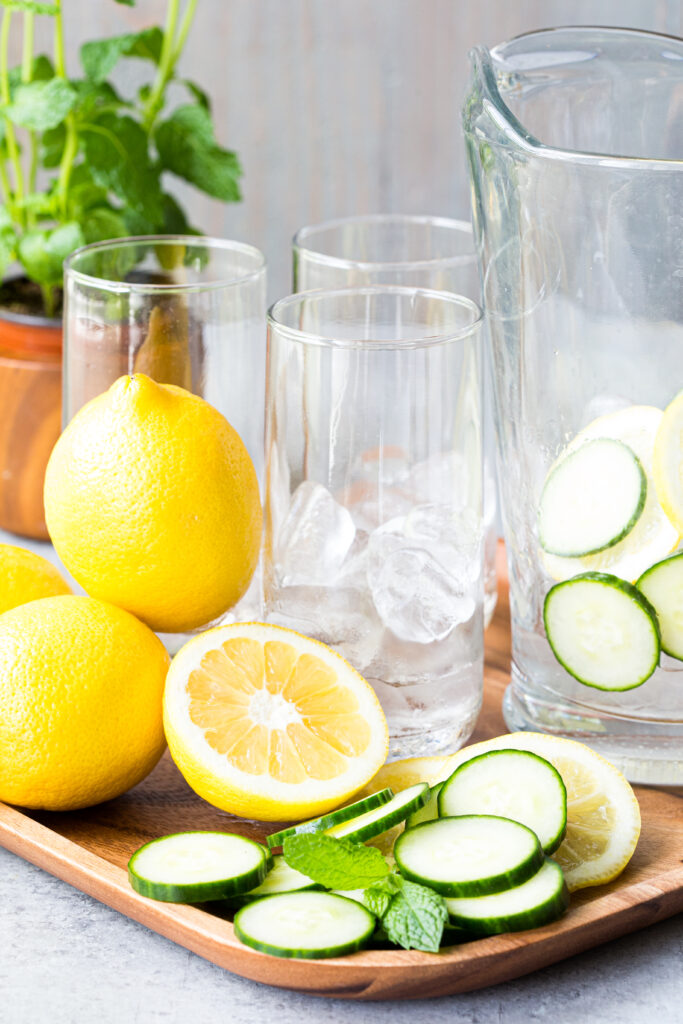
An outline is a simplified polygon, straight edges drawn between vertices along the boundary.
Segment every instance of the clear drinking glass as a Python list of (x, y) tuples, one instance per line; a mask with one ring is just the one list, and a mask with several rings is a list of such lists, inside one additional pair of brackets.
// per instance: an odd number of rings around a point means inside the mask
[[(584, 27), (547, 30), (520, 37), (491, 50), (476, 48), (464, 122), (473, 188), (474, 218), (492, 349), (502, 509), (510, 576), (513, 643), (512, 681), (504, 701), (506, 721), (512, 729), (529, 728), (580, 738), (604, 754), (637, 782), (683, 783), (683, 662), (663, 653), (656, 671), (641, 685), (622, 691), (598, 689), (575, 678), (555, 658), (544, 627), (544, 600), (553, 584), (593, 569), (634, 583), (646, 570), (678, 549), (681, 531), (660, 500), (663, 477), (653, 473), (663, 412), (683, 386), (683, 40), (638, 31)], [(551, 467), (583, 443), (604, 437), (619, 440), (636, 454), (646, 475), (646, 504), (635, 524), (597, 553), (574, 552), (575, 557), (543, 549), (538, 527), (539, 502)], [(612, 614), (597, 606), (585, 609), (583, 644), (628, 660), (632, 635)], [(587, 468), (575, 491), (590, 503), (596, 483)], [(680, 620), (681, 595), (672, 590), (666, 599)]]
[(77, 250), (65, 262), (64, 365), (63, 417), (67, 424), (84, 403), (108, 388), (122, 374), (144, 372), (160, 382), (179, 385), (205, 398), (222, 412), (241, 436), (261, 477), (263, 462), (263, 409), (265, 382), (265, 259), (258, 249), (238, 242), (194, 236), (150, 236), (100, 242)]
[[(226, 417), (245, 443), (262, 484), (266, 333), (266, 263), (260, 250), (240, 242), (195, 236), (147, 236), (101, 242), (78, 249), (66, 260), (64, 280), (63, 419), (65, 426), (85, 403), (105, 390), (123, 374), (141, 372), (162, 383), (179, 385), (206, 399)], [(260, 567), (248, 591), (223, 620), (259, 620), (262, 616)], [(184, 643), (184, 635), (163, 637), (172, 654)]]
[[(324, 288), (399, 285), (445, 291), (467, 296), (480, 305), (480, 278), (471, 225), (467, 222), (443, 217), (397, 214), (375, 214), (336, 219), (299, 229), (293, 240), (293, 287), (295, 292)], [(492, 431), (488, 394), (485, 390), (484, 407), (484, 611), (485, 627), (491, 621), (497, 598), (496, 553), (498, 536), (496, 486), (493, 469)]]
[(482, 489), (481, 453), (480, 310), (471, 300), (442, 292), (394, 287), (341, 289), (295, 294), (276, 303), (269, 313), (266, 409), (266, 499), (263, 565), (265, 608), (268, 619), (320, 639), (342, 653), (374, 687), (389, 721), (392, 758), (453, 751), (469, 737), (481, 705), (483, 674)]

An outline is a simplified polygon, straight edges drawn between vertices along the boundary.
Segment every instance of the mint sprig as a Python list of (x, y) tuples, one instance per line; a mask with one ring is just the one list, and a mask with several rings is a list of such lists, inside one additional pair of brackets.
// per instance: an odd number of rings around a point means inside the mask
[(389, 875), (389, 867), (378, 849), (358, 844), (346, 839), (338, 839), (321, 833), (305, 834), (286, 836), (283, 845), (283, 855), (287, 864), (326, 888), (341, 890), (366, 889)]
[[(198, 234), (169, 190), (175, 177), (222, 201), (239, 201), (242, 169), (236, 153), (222, 146), (215, 136), (208, 95), (200, 85), (178, 76), (177, 70), (199, 0), (167, 0), (164, 27), (154, 26), (84, 43), (80, 51), (82, 75), (67, 76), (64, 20), (78, 16), (64, 1), (0, 0), (0, 18), (5, 38), (21, 36), (22, 64), (10, 68), (8, 47), (0, 48), (0, 274), (16, 260), (29, 278), (40, 286), (47, 315), (58, 313), (63, 258), (81, 244), (134, 234)], [(134, 95), (123, 96), (107, 79), (120, 62), (136, 60), (148, 78)], [(53, 27), (52, 58), (34, 54), (38, 18), (50, 17)], [(189, 94), (190, 102), (175, 103), (178, 84)], [(118, 0), (122, 4), (133, 7), (135, 0)]]
[(406, 949), (416, 949), (431, 952), (439, 952), (444, 927), (449, 917), (443, 897), (426, 887), (409, 881), (396, 874), (392, 874), (365, 889), (362, 902), (378, 917), (383, 929), (390, 941)]

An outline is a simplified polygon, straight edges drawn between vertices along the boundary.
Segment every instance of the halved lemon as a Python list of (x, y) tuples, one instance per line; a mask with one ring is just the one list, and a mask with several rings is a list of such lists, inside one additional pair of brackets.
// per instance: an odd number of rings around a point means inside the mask
[[(620, 441), (632, 450), (640, 462), (647, 478), (647, 491), (645, 505), (633, 528), (620, 542), (595, 554), (578, 557), (565, 557), (542, 552), (543, 565), (551, 578), (560, 582), (585, 571), (609, 572), (633, 583), (651, 565), (667, 556), (678, 546), (680, 530), (662, 506), (659, 482), (656, 487), (653, 479), (655, 457), (655, 446), (664, 415), (661, 410), (653, 406), (633, 405), (598, 418), (590, 423), (577, 434), (561, 455), (559, 462), (586, 442), (606, 438)], [(681, 530), (683, 530), (683, 505), (681, 505)]]
[(659, 500), (667, 516), (675, 528), (683, 534), (683, 391), (666, 408), (656, 434), (653, 459), (653, 475)]
[[(431, 785), (446, 778), (461, 764), (473, 757), (491, 750), (504, 749), (528, 750), (545, 758), (559, 771), (567, 790), (567, 829), (565, 838), (553, 856), (562, 868), (570, 891), (611, 881), (621, 873), (631, 859), (639, 837), (641, 820), (638, 802), (628, 781), (613, 765), (584, 744), (560, 737), (532, 732), (518, 732), (500, 736), (465, 747), (446, 758), (415, 758), (390, 764), (377, 775), (366, 788), (366, 792), (374, 791), (376, 780), (379, 787), (387, 785), (390, 777), (397, 792), (402, 777), (411, 785), (421, 777)], [(438, 769), (436, 760), (444, 762)]]
[(190, 640), (172, 660), (164, 693), (164, 724), (171, 755), (188, 783), (200, 796), (221, 809), (245, 817), (271, 821), (311, 818), (339, 806), (360, 790), (386, 760), (389, 729), (373, 688), (338, 654), (315, 640), (275, 625), (238, 623), (212, 629)]

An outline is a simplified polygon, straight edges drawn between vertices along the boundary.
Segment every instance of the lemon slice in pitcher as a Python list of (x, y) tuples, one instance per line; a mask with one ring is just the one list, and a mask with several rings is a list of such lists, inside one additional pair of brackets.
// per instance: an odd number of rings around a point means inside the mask
[(653, 461), (653, 475), (659, 501), (672, 524), (678, 531), (683, 532), (683, 391), (667, 407), (660, 422), (655, 439)]

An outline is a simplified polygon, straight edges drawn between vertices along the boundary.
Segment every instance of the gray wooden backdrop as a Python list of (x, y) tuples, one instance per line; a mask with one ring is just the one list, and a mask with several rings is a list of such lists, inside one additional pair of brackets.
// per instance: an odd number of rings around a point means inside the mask
[[(212, 94), (219, 140), (239, 152), (245, 169), (243, 204), (226, 206), (187, 188), (180, 189), (195, 223), (208, 233), (249, 241), (261, 248), (268, 258), (271, 299), (290, 290), (290, 239), (297, 226), (331, 217), (367, 212), (406, 212), (469, 216), (467, 183), (458, 114), (468, 75), (468, 51), (477, 41), (491, 45), (530, 29), (565, 24), (623, 25), (683, 35), (682, 0), (201, 0), (180, 70), (198, 81)], [(69, 68), (77, 70), (79, 45), (88, 38), (134, 30), (163, 19), (165, 0), (138, 0), (133, 8), (105, 0), (64, 0)]]

